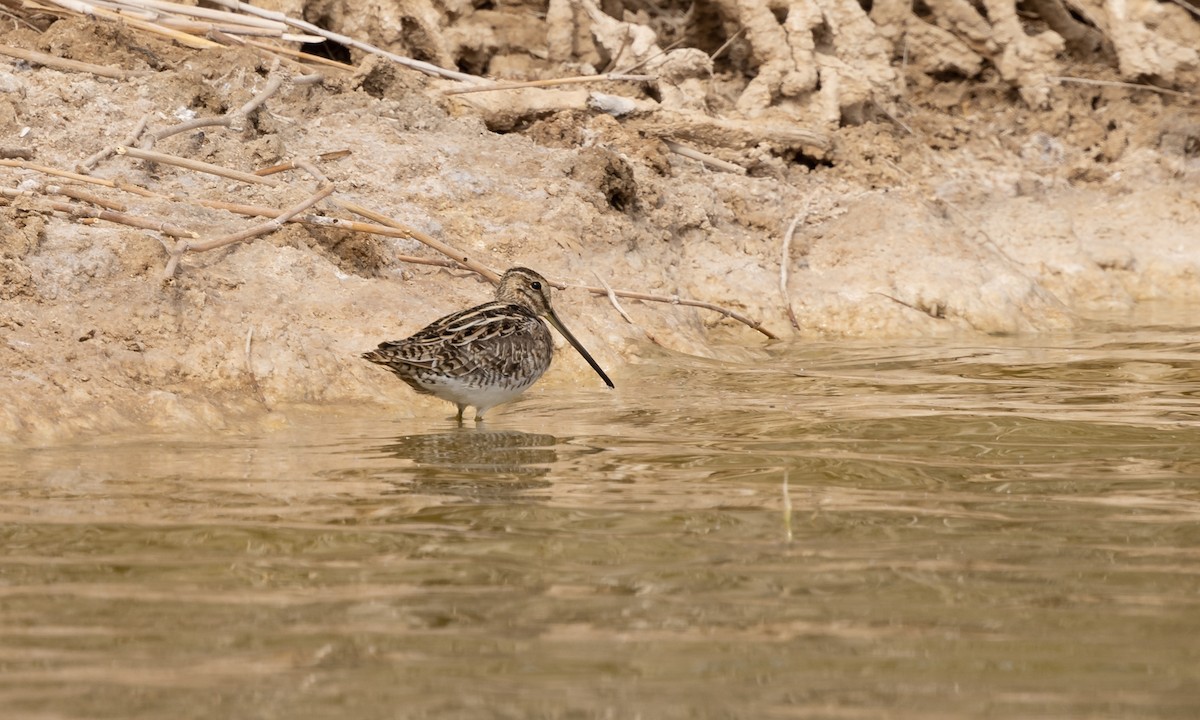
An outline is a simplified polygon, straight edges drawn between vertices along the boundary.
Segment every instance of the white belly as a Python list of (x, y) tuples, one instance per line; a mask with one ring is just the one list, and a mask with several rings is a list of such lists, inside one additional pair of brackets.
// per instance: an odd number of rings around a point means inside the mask
[(459, 405), (474, 406), (480, 414), (489, 408), (512, 401), (518, 397), (534, 383), (532, 381), (526, 384), (510, 386), (501, 386), (495, 385), (483, 387), (475, 386), (454, 379), (440, 378), (435, 384), (421, 383), (429, 392), (437, 397)]

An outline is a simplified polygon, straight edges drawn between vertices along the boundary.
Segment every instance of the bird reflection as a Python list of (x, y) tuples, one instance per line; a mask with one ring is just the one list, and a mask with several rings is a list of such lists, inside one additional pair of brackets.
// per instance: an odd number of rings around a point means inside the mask
[(421, 470), (397, 490), (403, 492), (430, 492), (478, 495), (509, 494), (518, 491), (549, 486), (549, 481), (538, 479), (549, 473), (549, 466), (557, 460), (557, 437), (545, 434), (534, 434), (517, 431), (490, 431), (460, 428), (453, 432), (399, 436), (394, 442), (378, 447), (380, 453), (394, 458), (411, 461)]

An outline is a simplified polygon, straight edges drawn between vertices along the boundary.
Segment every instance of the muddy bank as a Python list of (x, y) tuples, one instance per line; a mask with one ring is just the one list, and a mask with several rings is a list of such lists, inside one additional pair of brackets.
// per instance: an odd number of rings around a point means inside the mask
[[(1197, 235), (1200, 117), (1194, 101), (1145, 89), (1047, 81), (1069, 63), (1076, 74), (1120, 78), (1116, 55), (1076, 61), (1065, 50), (1049, 54), (1037, 82), (999, 68), (1005, 51), (980, 44), (977, 63), (951, 72), (862, 40), (880, 81), (904, 90), (869, 101), (846, 79), (837, 98), (778, 79), (760, 82), (766, 40), (731, 46), (732, 59), (703, 72), (663, 69), (676, 83), (640, 89), (614, 83), (602, 89), (679, 113), (614, 116), (563, 90), (444, 95), (455, 83), (353, 53), (354, 70), (299, 65), (247, 48), (188, 48), (119, 24), (71, 18), (36, 23), (0, 34), (0, 43), (139, 73), (116, 79), (13, 61), (0, 66), (0, 134), (29, 160), (0, 167), (3, 188), (24, 191), (0, 208), (0, 439), (35, 442), (131, 428), (206, 429), (285, 418), (298, 407), (385, 404), (397, 414), (443, 417), (448, 406), (414, 394), (357, 355), (381, 340), (403, 337), (435, 317), (490, 297), (492, 287), (466, 272), (400, 262), (399, 256), (439, 257), (416, 240), (295, 224), (221, 249), (184, 254), (170, 284), (161, 279), (176, 238), (163, 232), (56, 212), (57, 186), (75, 187), (125, 213), (217, 238), (261, 222), (201, 201), (289, 208), (312, 194), (318, 183), (300, 170), (278, 173), (270, 186), (114, 155), (86, 172), (116, 187), (81, 184), (28, 165), (72, 170), (103, 147), (121, 144), (145, 116), (149, 132), (241, 107), (276, 76), (320, 72), (320, 82), (285, 84), (239, 126), (203, 128), (162, 138), (154, 150), (246, 172), (345, 149), (347, 156), (315, 161), (341, 199), (368, 207), (455, 246), (492, 269), (525, 264), (563, 282), (614, 287), (712, 301), (752, 317), (782, 339), (1033, 332), (1069, 329), (1089, 314), (1131, 308), (1143, 300), (1200, 300), (1200, 239)], [(625, 300), (629, 324), (604, 297), (569, 289), (555, 296), (559, 311), (618, 384), (652, 341), (681, 352), (707, 354), (767, 342), (753, 330), (709, 310)], [(568, 66), (585, 73), (604, 60), (605, 31), (549, 13), (592, 44), (542, 34), (551, 56), (523, 54), (503, 41), (503, 13), (475, 11), (460, 20), (426, 19), (442, 46), (396, 50), (492, 76), (535, 76)], [(544, 381), (549, 386), (595, 380), (581, 358), (564, 351)], [(1163, 5), (1181, 39), (1200, 36), (1184, 10)], [(690, 159), (672, 149), (673, 136), (736, 168)], [(1160, 84), (1195, 76), (1185, 57)], [(794, 126), (812, 134), (798, 139), (778, 129)], [(748, 126), (765, 132), (758, 143), (745, 139)], [(692, 30), (692, 48), (710, 49)], [(319, 211), (346, 216), (325, 202)]]

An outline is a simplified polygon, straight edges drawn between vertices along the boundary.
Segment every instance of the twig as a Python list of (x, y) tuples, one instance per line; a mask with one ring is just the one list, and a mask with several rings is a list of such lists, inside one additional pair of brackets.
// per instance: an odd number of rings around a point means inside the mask
[(383, 225), (403, 232), (406, 236), (416, 240), (451, 259), (460, 266), (478, 274), (495, 284), (499, 282), (500, 274), (454, 247), (423, 232), (407, 226), (395, 220), (350, 201), (335, 198), (331, 201), (339, 207), (372, 220)]
[(798, 224), (805, 219), (808, 213), (808, 206), (806, 202), (806, 208), (791, 221), (783, 237), (781, 252), (780, 271), (780, 289), (789, 319), (794, 329), (799, 330), (800, 328), (791, 303), (788, 287), (788, 278), (790, 263), (790, 252), (793, 235)]
[(160, 198), (164, 196), (136, 185), (122, 181), (117, 181), (93, 177), (52, 167), (42, 165), (22, 160), (10, 160), (0, 159), (0, 167), (16, 167), (54, 176), (68, 178), (79, 182), (117, 189), (147, 197)]
[(318, 181), (324, 183), (330, 182), (324, 174), (312, 161), (304, 158), (297, 158), (294, 162), (296, 168), (302, 170)]
[[(109, 146), (88, 157), (76, 166), (76, 170), (80, 172), (87, 172), (92, 170), (101, 162), (112, 156), (116, 151), (116, 146)], [(137, 142), (145, 130), (152, 113), (145, 113), (127, 137), (122, 140), (121, 145), (130, 146)]]
[[(301, 215), (292, 218), (289, 222), (296, 222), (307, 225), (400, 238), (412, 238), (411, 231), (407, 229), (397, 229), (379, 224), (361, 222), (342, 218), (319, 215)], [(162, 198), (179, 202), (192, 202), (205, 207), (226, 211), (241, 215), (253, 217), (275, 217), (281, 214), (280, 210), (272, 207), (232, 203), (222, 201), (174, 196), (162, 196)], [(461, 267), (458, 263), (447, 259), (448, 267)]]
[(333, 184), (329, 183), (324, 185), (316, 192), (301, 202), (268, 221), (241, 231), (207, 241), (189, 244), (188, 250), (199, 251), (205, 251), (244, 241), (257, 236), (271, 233), (280, 229), (284, 223), (332, 194), (336, 188)]
[(47, 185), (44, 188), (46, 193), (62, 195), (77, 200), (118, 212), (126, 212), (127, 206), (122, 203), (112, 201), (84, 191), (79, 188), (71, 186)]
[(266, 405), (265, 397), (258, 382), (253, 366), (252, 357), (252, 342), (254, 330), (253, 324), (248, 329), (245, 342), (245, 356), (246, 370), (250, 380), (251, 387), (256, 397), (262, 405)]
[(743, 175), (748, 172), (744, 167), (720, 159), (674, 141), (664, 139), (664, 143), (669, 150), (684, 157), (699, 161), (714, 168)]
[[(237, 235), (252, 236), (277, 229), (277, 223), (292, 221), (314, 226), (332, 227), (393, 237), (413, 238), (449, 259), (445, 260), (400, 255), (394, 256), (398, 262), (445, 267), (462, 267), (485, 278), (494, 284), (499, 282), (499, 274), (456, 248), (416, 229), (355, 203), (335, 197), (330, 200), (336, 206), (379, 223), (373, 225), (337, 218), (310, 215), (294, 217), (327, 195), (318, 193), (299, 205), (276, 216), (274, 220), (234, 235), (201, 243), (192, 243), (185, 239), (199, 237), (192, 231), (106, 211), (96, 211), (65, 203), (58, 203), (61, 211), (155, 230), (180, 239), (172, 249), (164, 274), (166, 280), (173, 278), (183, 254), (190, 250), (203, 250), (238, 241)], [(607, 288), (555, 283), (558, 288), (573, 287), (607, 297), (610, 293), (624, 298), (694, 307), (713, 311), (746, 325), (771, 339), (778, 338), (758, 322), (730, 309), (709, 302)], [(153, 192), (139, 186), (77, 174), (20, 160), (0, 160), (0, 166), (20, 167), (84, 182), (134, 192), (141, 196), (177, 200), (181, 198)], [(156, 152), (121, 146), (117, 151), (142, 159), (189, 167), (220, 175), (230, 176), (227, 169)], [(187, 199), (197, 204), (247, 215), (269, 216), (274, 209), (191, 198)], [(278, 180), (238, 172), (233, 178), (277, 186)], [(301, 161), (294, 161), (286, 170), (301, 166)], [(11, 196), (21, 195), (20, 191), (4, 191)]]
[[(292, 160), (287, 162), (264, 168), (255, 171), (255, 174), (261, 176), (267, 176), (294, 169), (298, 169), (297, 160)], [(318, 161), (323, 162), (340, 159), (351, 155), (351, 150), (347, 149), (343, 149), (319, 154), (314, 158)]]
[(84, 175), (48, 166), (41, 165), (24, 160), (12, 159), (0, 159), (0, 167), (14, 167), (37, 171), (46, 174), (94, 184), (106, 184), (111, 186), (112, 181), (103, 181)]
[(604, 289), (610, 302), (613, 306), (626, 322), (632, 325), (637, 325), (628, 314), (622, 306), (612, 288), (597, 272), (593, 270), (593, 274)]
[(187, 47), (195, 49), (208, 49), (222, 47), (217, 43), (188, 33), (172, 30), (161, 25), (124, 14), (80, 0), (44, 0), (68, 11), (84, 15), (88, 17), (97, 17), (168, 37)]
[[(275, 217), (281, 214), (277, 208), (233, 203), (215, 200), (157, 193), (134, 184), (78, 174), (21, 160), (0, 160), (0, 166), (16, 167), (35, 171), (54, 176), (66, 177), (81, 182), (128, 192), (144, 197), (181, 202), (189, 202), (205, 207), (227, 211), (247, 216), (266, 217)], [(365, 223), (347, 219), (316, 215), (302, 215), (289, 220), (309, 226), (331, 228), (390, 237), (415, 239), (441, 253), (436, 241), (428, 242), (428, 236), (394, 221), (390, 224)], [(393, 255), (394, 260), (405, 263), (452, 268), (464, 267), (463, 263), (452, 259), (426, 258), (404, 255)], [(257, 171), (264, 175), (297, 168), (293, 161)], [(317, 159), (330, 159), (344, 157), (350, 153), (347, 149), (319, 155)], [(196, 234), (189, 231), (182, 231), (166, 226), (177, 235), (187, 232), (187, 237), (198, 238)], [(64, 213), (75, 207), (64, 204)], [(478, 272), (486, 278), (493, 279), (487, 272)], [(491, 273), (496, 278), (491, 281), (498, 281), (499, 274)], [(19, 192), (11, 191), (9, 195), (15, 197)]]
[(518, 81), (485, 85), (446, 89), (441, 92), (445, 95), (453, 95), (537, 87), (548, 87), (560, 85), (605, 81), (638, 82), (652, 81), (657, 77), (650, 75), (638, 75), (611, 73), (608, 74), (577, 76), (562, 78), (554, 78), (526, 81)]
[[(162, 27), (177, 30), (198, 36), (203, 36), (219, 42), (245, 36), (270, 38), (291, 42), (304, 43), (324, 42), (324, 38), (318, 36), (290, 34), (274, 30), (255, 28), (238, 24), (218, 24), (213, 22), (174, 17), (159, 17), (149, 20)], [(118, 9), (120, 15), (126, 14)]]
[(1109, 87), (1118, 87), (1153, 92), (1196, 100), (1200, 97), (1194, 94), (1163, 88), (1151, 85), (1136, 83), (1092, 79), (1064, 76), (1048, 76), (1046, 80), (1062, 83), (1070, 83)]
[(903, 121), (894, 113), (872, 96), (870, 99), (871, 104), (888, 118), (892, 122), (902, 129), (909, 135), (917, 135), (913, 128)]
[(127, 0), (123, 2), (115, 2), (110, 5), (140, 8), (150, 8), (180, 15), (184, 15), (251, 27), (281, 33), (288, 28), (286, 24), (249, 15), (180, 4), (161, 0)]
[(702, 308), (715, 312), (746, 325), (771, 339), (779, 339), (776, 335), (764, 328), (760, 322), (753, 320), (738, 312), (709, 302), (682, 298), (677, 295), (673, 296), (666, 296), (623, 290), (606, 290), (605, 288), (580, 285), (557, 283), (551, 283), (560, 289), (571, 288), (582, 289), (597, 295), (608, 295), (610, 291), (620, 297), (639, 300)]
[(164, 284), (173, 282), (174, 275), (177, 267), (188, 247), (187, 241), (180, 239), (170, 252), (167, 264), (164, 270), (163, 279)]
[(287, 83), (297, 85), (319, 83), (325, 78), (319, 74), (301, 75), (289, 78), (277, 71), (271, 77), (266, 86), (249, 101), (239, 108), (231, 110), (223, 115), (195, 119), (172, 126), (146, 136), (138, 146), (148, 151), (157, 142), (168, 137), (202, 127), (222, 126), (237, 130), (247, 117), (261, 106)]
[(620, 315), (624, 318), (626, 322), (638, 328), (652, 343), (662, 346), (662, 343), (651, 333), (636, 323), (632, 319), (620, 303), (615, 292), (607, 282), (597, 272), (593, 270), (593, 274), (606, 292), (609, 301)]
[[(652, 60), (662, 56), (684, 43), (687, 38), (680, 38), (671, 44), (655, 53), (632, 65), (613, 72), (616, 74), (628, 74), (644, 66)], [(653, 75), (650, 79), (656, 79)]]
[[(105, 209), (97, 209), (74, 203), (64, 202), (45, 198), (41, 200), (54, 211), (62, 212), (74, 218), (93, 218), (159, 232), (169, 236), (197, 238), (197, 234), (191, 230), (145, 218)], [(0, 194), (8, 198), (31, 197), (33, 193), (0, 187)]]
[(945, 319), (945, 307), (941, 306), (936, 306), (931, 310), (916, 305), (899, 299), (886, 293), (871, 290), (871, 294), (877, 295), (885, 298), (910, 309), (936, 319)]
[(231, 37), (233, 44), (246, 45), (272, 54), (285, 56), (302, 63), (309, 64), (316, 64), (347, 71), (354, 71), (356, 66), (315, 55), (308, 54), (300, 50), (288, 47), (281, 47), (250, 38), (241, 38)]
[(617, 68), (617, 61), (620, 60), (624, 53), (629, 48), (630, 38), (630, 34), (627, 32), (622, 35), (621, 44), (617, 52), (613, 54), (609, 62), (606, 66), (606, 71)]
[(190, 251), (205, 251), (244, 241), (254, 237), (271, 233), (280, 229), (285, 222), (332, 194), (335, 188), (332, 184), (326, 184), (315, 193), (301, 202), (268, 221), (244, 230), (207, 241), (191, 243), (182, 241), (176, 245), (170, 256), (163, 277), (164, 281), (170, 281), (184, 253)]
[(710, 56), (710, 60), (714, 61), (740, 36), (745, 32), (745, 26), (741, 27), (732, 35)]
[(0, 54), (24, 60), (28, 62), (60, 70), (64, 70), (90, 73), (98, 76), (121, 80), (127, 80), (134, 77), (150, 75), (153, 71), (139, 71), (125, 70), (62, 58), (44, 53), (4, 45), (0, 45)]
[(292, 18), (283, 13), (267, 10), (243, 3), (238, 0), (210, 0), (215, 4), (252, 15), (278, 21), (348, 47), (352, 47), (373, 54), (377, 54), (401, 65), (434, 76), (474, 83), (485, 82), (482, 77), (445, 69), (429, 63), (398, 55), (353, 38), (326, 30), (310, 23)]
[[(24, 17), (15, 13), (10, 11), (7, 7), (0, 7), (0, 14), (9, 19), (23, 26), (37, 34), (44, 32)], [(15, 10), (15, 3), (13, 3), (14, 8)]]
[(126, 146), (118, 146), (116, 150), (117, 154), (180, 167), (200, 172), (228, 178), (251, 184), (260, 184), (275, 187), (279, 186), (279, 181), (232, 169), (204, 162), (181, 157), (164, 153)]
[[(331, 201), (335, 206), (367, 218), (387, 227), (401, 231), (403, 235), (416, 240), (449, 258), (459, 265), (482, 276), (497, 285), (501, 276), (489, 267), (471, 258), (460, 250), (425, 233), (405, 225), (389, 217), (353, 202), (334, 197)], [(324, 176), (312, 162), (304, 159), (297, 159), (291, 162), (295, 168), (304, 170), (313, 176), (324, 181)]]
[(393, 255), (392, 257), (395, 261), (412, 264), (431, 266), (453, 269), (457, 269), (461, 266), (454, 261), (447, 258), (424, 258), (406, 255)]

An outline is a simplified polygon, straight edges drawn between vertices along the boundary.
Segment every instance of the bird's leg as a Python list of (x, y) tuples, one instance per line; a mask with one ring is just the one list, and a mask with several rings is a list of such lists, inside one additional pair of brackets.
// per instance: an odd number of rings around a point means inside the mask
[(456, 420), (461, 424), (463, 421), (463, 417), (466, 406), (465, 404), (456, 404), (457, 408), (457, 415)]

